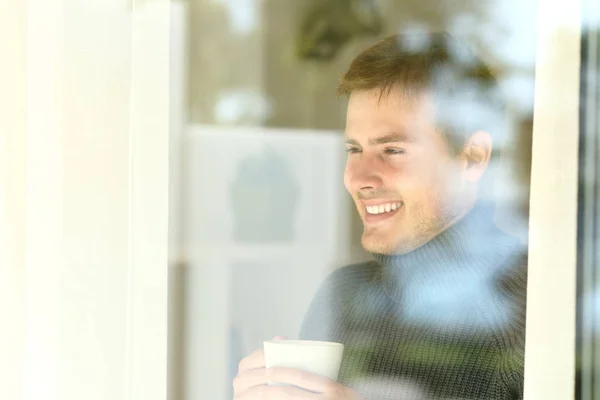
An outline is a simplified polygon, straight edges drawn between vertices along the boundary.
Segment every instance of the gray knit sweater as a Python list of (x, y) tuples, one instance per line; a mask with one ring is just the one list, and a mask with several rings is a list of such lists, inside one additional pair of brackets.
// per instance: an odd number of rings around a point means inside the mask
[(526, 284), (526, 248), (516, 240), (497, 229), (492, 220), (492, 209), (479, 205), (458, 223), (421, 247), (407, 254), (396, 256), (375, 255), (375, 261), (341, 268), (332, 273), (321, 286), (314, 298), (303, 323), (300, 339), (337, 341), (346, 345), (339, 380), (344, 385), (354, 388), (367, 399), (379, 400), (392, 399), (410, 400), (423, 399), (522, 399), (523, 388)]

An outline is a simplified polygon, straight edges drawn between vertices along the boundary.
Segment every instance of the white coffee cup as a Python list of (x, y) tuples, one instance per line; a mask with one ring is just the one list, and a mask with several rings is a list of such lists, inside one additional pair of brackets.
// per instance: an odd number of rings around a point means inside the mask
[(319, 341), (295, 340), (269, 340), (264, 342), (264, 349), (266, 368), (277, 367), (281, 367), (292, 368), (309, 372), (323, 376), (333, 380), (337, 380), (340, 369), (344, 347), (342, 343)]

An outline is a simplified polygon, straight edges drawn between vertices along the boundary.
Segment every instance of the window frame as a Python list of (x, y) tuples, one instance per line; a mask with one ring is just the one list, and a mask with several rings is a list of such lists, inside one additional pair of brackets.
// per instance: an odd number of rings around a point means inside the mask
[(538, 4), (536, 71), (530, 209), (527, 318), (525, 357), (525, 400), (544, 399), (574, 399), (575, 365), (577, 226), (580, 63), (581, 19), (581, 1), (548, 0)]

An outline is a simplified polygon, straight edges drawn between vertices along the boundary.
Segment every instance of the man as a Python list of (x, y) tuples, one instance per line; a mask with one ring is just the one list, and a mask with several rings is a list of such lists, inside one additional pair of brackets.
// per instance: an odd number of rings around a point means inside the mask
[[(445, 34), (389, 37), (358, 55), (340, 82), (340, 92), (349, 96), (346, 125), (348, 155), (344, 181), (364, 224), (362, 246), (373, 254), (375, 261), (338, 269), (325, 280), (313, 300), (302, 327), (300, 339), (337, 341), (346, 345), (339, 382), (292, 369), (275, 368), (265, 372), (262, 350), (242, 360), (234, 385), (236, 399), (522, 399), (523, 388), (526, 280), (526, 253), (518, 241), (499, 231), (493, 223), (489, 187), (485, 185), (495, 142), (493, 135), (501, 131), (503, 106), (498, 99), (493, 74), (466, 49)], [(264, 386), (267, 380), (287, 383), (292, 386)]]

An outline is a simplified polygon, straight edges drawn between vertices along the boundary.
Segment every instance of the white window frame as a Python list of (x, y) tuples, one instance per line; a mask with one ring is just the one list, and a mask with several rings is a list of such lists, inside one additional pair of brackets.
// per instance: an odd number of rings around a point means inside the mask
[(1, 57), (0, 128), (0, 280), (0, 398), (20, 400), (72, 400), (85, 399), (159, 400), (166, 399), (167, 353), (167, 302), (169, 75), (170, 0), (98, 0), (76, 1), (54, 0), (9, 0), (0, 4)]
[(546, 0), (538, 2), (536, 73), (531, 182), (527, 318), (525, 365), (525, 400), (574, 399), (575, 377), (576, 293), (576, 264), (579, 121), (581, 14), (581, 0)]

